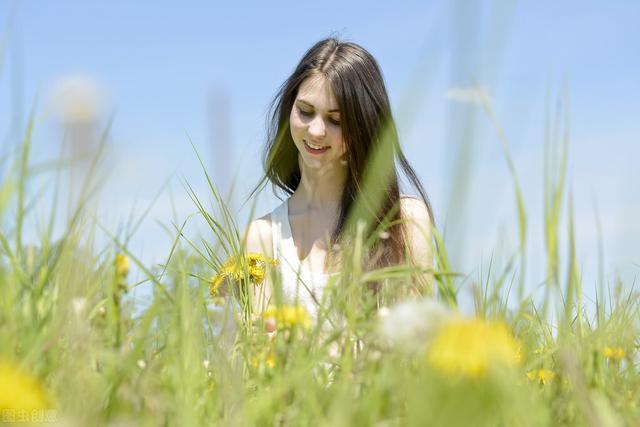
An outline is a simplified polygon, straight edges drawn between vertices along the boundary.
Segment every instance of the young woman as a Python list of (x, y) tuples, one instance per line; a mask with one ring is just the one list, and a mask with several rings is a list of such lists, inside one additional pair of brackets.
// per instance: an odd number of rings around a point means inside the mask
[[(307, 51), (291, 76), (284, 82), (272, 104), (270, 124), (264, 158), (265, 176), (256, 190), (270, 182), (289, 197), (272, 212), (252, 222), (246, 232), (246, 250), (277, 259), (283, 297), (303, 305), (309, 312), (315, 313), (329, 276), (339, 270), (349, 225), (364, 220), (366, 236), (380, 237), (367, 255), (367, 263), (371, 268), (410, 263), (429, 269), (432, 264), (431, 228), (433, 217), (428, 199), (423, 188), (400, 148), (397, 133), (381, 71), (373, 56), (359, 45), (330, 38), (317, 43)], [(420, 197), (400, 196), (396, 163), (400, 167)], [(260, 311), (268, 301), (273, 290), (268, 281), (262, 299), (253, 305)], [(429, 284), (425, 292), (433, 292)]]

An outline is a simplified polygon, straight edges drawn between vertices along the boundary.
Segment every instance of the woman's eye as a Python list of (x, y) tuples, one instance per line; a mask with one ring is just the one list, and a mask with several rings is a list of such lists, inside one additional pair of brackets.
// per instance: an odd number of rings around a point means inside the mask
[[(301, 115), (307, 117), (313, 117), (314, 113), (315, 112), (311, 111), (304, 110), (298, 106), (298, 110)], [(340, 120), (332, 117), (329, 117), (329, 123), (330, 121), (333, 125), (340, 126)]]
[(306, 111), (302, 109), (298, 109), (301, 115), (308, 117), (310, 117), (314, 114), (310, 111)]

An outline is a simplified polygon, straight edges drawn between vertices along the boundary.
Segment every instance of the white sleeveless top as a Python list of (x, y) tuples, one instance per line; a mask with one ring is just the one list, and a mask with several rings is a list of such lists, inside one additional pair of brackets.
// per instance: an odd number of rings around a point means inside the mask
[(282, 293), (286, 303), (291, 304), (301, 304), (312, 316), (316, 315), (323, 296), (323, 291), (329, 279), (333, 275), (329, 274), (313, 272), (300, 262), (292, 236), (288, 212), (288, 199), (270, 214), (274, 258), (278, 261), (278, 268), (281, 281)]

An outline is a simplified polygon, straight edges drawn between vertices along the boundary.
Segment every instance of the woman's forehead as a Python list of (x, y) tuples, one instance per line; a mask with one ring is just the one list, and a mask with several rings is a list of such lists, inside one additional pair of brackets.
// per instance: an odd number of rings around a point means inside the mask
[(303, 81), (298, 89), (297, 100), (302, 100), (311, 105), (317, 109), (330, 111), (331, 110), (338, 110), (338, 106), (330, 83), (328, 79), (321, 75), (313, 75)]

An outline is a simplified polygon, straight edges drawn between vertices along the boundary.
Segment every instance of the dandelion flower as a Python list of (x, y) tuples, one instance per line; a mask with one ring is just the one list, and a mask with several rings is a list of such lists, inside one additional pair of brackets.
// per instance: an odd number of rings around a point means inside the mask
[(451, 310), (436, 301), (424, 299), (420, 301), (406, 301), (389, 308), (383, 307), (379, 312), (378, 333), (383, 339), (394, 347), (404, 350), (410, 353), (423, 351), (425, 344), (436, 335), (439, 329), (453, 314)]
[(55, 84), (53, 92), (53, 99), (56, 112), (64, 123), (83, 123), (92, 122), (98, 118), (104, 106), (106, 99), (104, 89), (99, 82), (90, 76), (82, 75), (69, 75), (61, 79)]
[(0, 412), (7, 410), (43, 410), (49, 408), (48, 399), (44, 389), (37, 380), (21, 372), (16, 365), (0, 361)]
[(545, 385), (549, 382), (555, 378), (555, 373), (548, 369), (541, 368), (527, 372), (527, 377), (529, 381), (537, 381), (540, 385)]
[(605, 358), (618, 361), (624, 358), (626, 353), (624, 349), (621, 347), (609, 347), (607, 346), (603, 348), (602, 347), (601, 352)]
[(447, 375), (460, 375), (470, 378), (480, 378), (485, 376), (490, 367), (497, 366), (509, 367), (518, 364), (518, 344), (505, 324), (501, 322), (472, 319), (456, 319), (446, 323), (441, 329), (427, 350), (427, 360), (433, 368)]
[(116, 273), (118, 277), (126, 277), (129, 271), (129, 261), (125, 254), (120, 253), (116, 255), (115, 265), (116, 267)]
[(230, 257), (214, 276), (209, 285), (211, 296), (215, 297), (218, 293), (225, 279), (229, 278), (238, 282), (244, 279), (244, 274), (245, 268), (252, 283), (259, 286), (263, 283), (265, 275), (267, 263), (274, 264), (278, 261), (273, 259), (264, 257), (264, 255), (257, 253), (250, 253), (245, 256), (237, 257)]
[(305, 308), (299, 305), (282, 305), (284, 306), (270, 307), (262, 313), (263, 318), (268, 319), (273, 319), (276, 323), (276, 327), (286, 328), (290, 328), (296, 325), (298, 325), (306, 329), (311, 326), (311, 316)]
[(275, 357), (274, 353), (269, 353), (265, 361), (265, 364), (270, 368), (274, 368), (275, 366)]
[(256, 368), (263, 364), (272, 370), (275, 366), (275, 355), (273, 352), (269, 352), (263, 351), (257, 356), (252, 356), (250, 360), (251, 365)]

